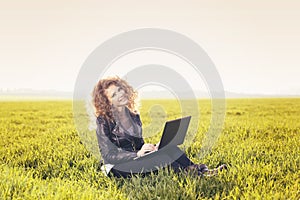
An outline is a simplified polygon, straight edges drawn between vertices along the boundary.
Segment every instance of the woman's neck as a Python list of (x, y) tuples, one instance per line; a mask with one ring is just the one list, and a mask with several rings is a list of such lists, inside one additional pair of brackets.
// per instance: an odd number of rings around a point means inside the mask
[(117, 118), (121, 119), (127, 117), (127, 113), (128, 114), (126, 110), (127, 110), (125, 106), (120, 107), (114, 108), (113, 112), (116, 117), (117, 115)]
[[(116, 121), (119, 126), (121, 126), (122, 129), (127, 130), (132, 126), (133, 126), (130, 115), (130, 112), (128, 108), (124, 106), (125, 107), (118, 107), (123, 109), (119, 109), (114, 112), (114, 116)], [(134, 126), (133, 128), (135, 128)], [(135, 130), (134, 132), (136, 132)]]

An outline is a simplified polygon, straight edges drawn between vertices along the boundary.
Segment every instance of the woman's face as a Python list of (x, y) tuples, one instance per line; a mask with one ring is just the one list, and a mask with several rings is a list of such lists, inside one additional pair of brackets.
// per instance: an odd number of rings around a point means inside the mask
[(125, 94), (125, 92), (121, 87), (114, 85), (110, 85), (105, 91), (105, 93), (110, 103), (111, 104), (115, 107), (117, 107), (126, 106), (128, 103), (129, 102), (127, 94)]

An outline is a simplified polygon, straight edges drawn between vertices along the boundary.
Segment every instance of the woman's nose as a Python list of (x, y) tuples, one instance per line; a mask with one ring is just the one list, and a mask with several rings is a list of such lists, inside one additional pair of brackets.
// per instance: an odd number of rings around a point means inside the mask
[(124, 94), (124, 90), (120, 90), (119, 92), (119, 96), (122, 96)]

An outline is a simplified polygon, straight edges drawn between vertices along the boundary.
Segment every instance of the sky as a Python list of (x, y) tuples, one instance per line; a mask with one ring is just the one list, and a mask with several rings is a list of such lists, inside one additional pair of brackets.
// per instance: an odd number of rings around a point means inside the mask
[[(300, 94), (300, 61), (299, 57), (300, 47), (300, 1), (296, 0), (272, 0), (246, 0), (242, 1), (232, 0), (216, 0), (206, 1), (198, 0), (176, 1), (172, 0), (158, 1), (131, 0), (123, 1), (92, 1), (88, 0), (70, 1), (31, 0), (23, 1), (12, 0), (8, 1), (0, 0), (0, 90), (26, 89), (43, 90), (73, 91), (76, 79), (82, 65), (93, 50), (110, 38), (124, 32), (140, 28), (157, 28), (171, 30), (182, 34), (199, 44), (213, 61), (218, 71), (226, 91), (242, 93), (277, 94)], [(150, 53), (147, 59), (142, 59), (137, 55), (130, 60), (137, 65), (146, 64), (145, 61), (154, 55)], [(157, 55), (152, 63), (169, 65), (173, 62), (164, 61), (163, 55)], [(115, 73), (120, 69), (120, 74), (124, 74), (129, 69), (119, 66), (115, 62)], [(186, 78), (193, 75), (187, 73)]]

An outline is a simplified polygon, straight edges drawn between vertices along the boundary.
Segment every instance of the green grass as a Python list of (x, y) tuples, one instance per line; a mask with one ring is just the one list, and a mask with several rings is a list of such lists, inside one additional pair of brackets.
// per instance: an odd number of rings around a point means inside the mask
[[(227, 172), (223, 172), (216, 177), (204, 178), (173, 174), (162, 170), (156, 175), (152, 175), (145, 178), (137, 177), (127, 180), (106, 178), (99, 170), (99, 162), (93, 154), (86, 149), (77, 133), (73, 119), (72, 106), (72, 101), (0, 101), (0, 199), (300, 199), (300, 162), (299, 158), (300, 146), (300, 99), (228, 99), (226, 103), (226, 117), (221, 135), (209, 153), (205, 157), (201, 156), (201, 142), (209, 127), (211, 115), (211, 105), (209, 100), (199, 100), (199, 107), (201, 116), (196, 137), (186, 151), (188, 155), (194, 162), (205, 163), (210, 167), (214, 167), (222, 163), (227, 163), (230, 167)], [(163, 120), (175, 118), (180, 115), (177, 101), (142, 101), (141, 116), (147, 134), (159, 132), (157, 128), (150, 126), (155, 118)], [(146, 137), (147, 142), (158, 142), (160, 135)], [(160, 105), (150, 111), (151, 105)], [(165, 115), (161, 114), (163, 109)]]

